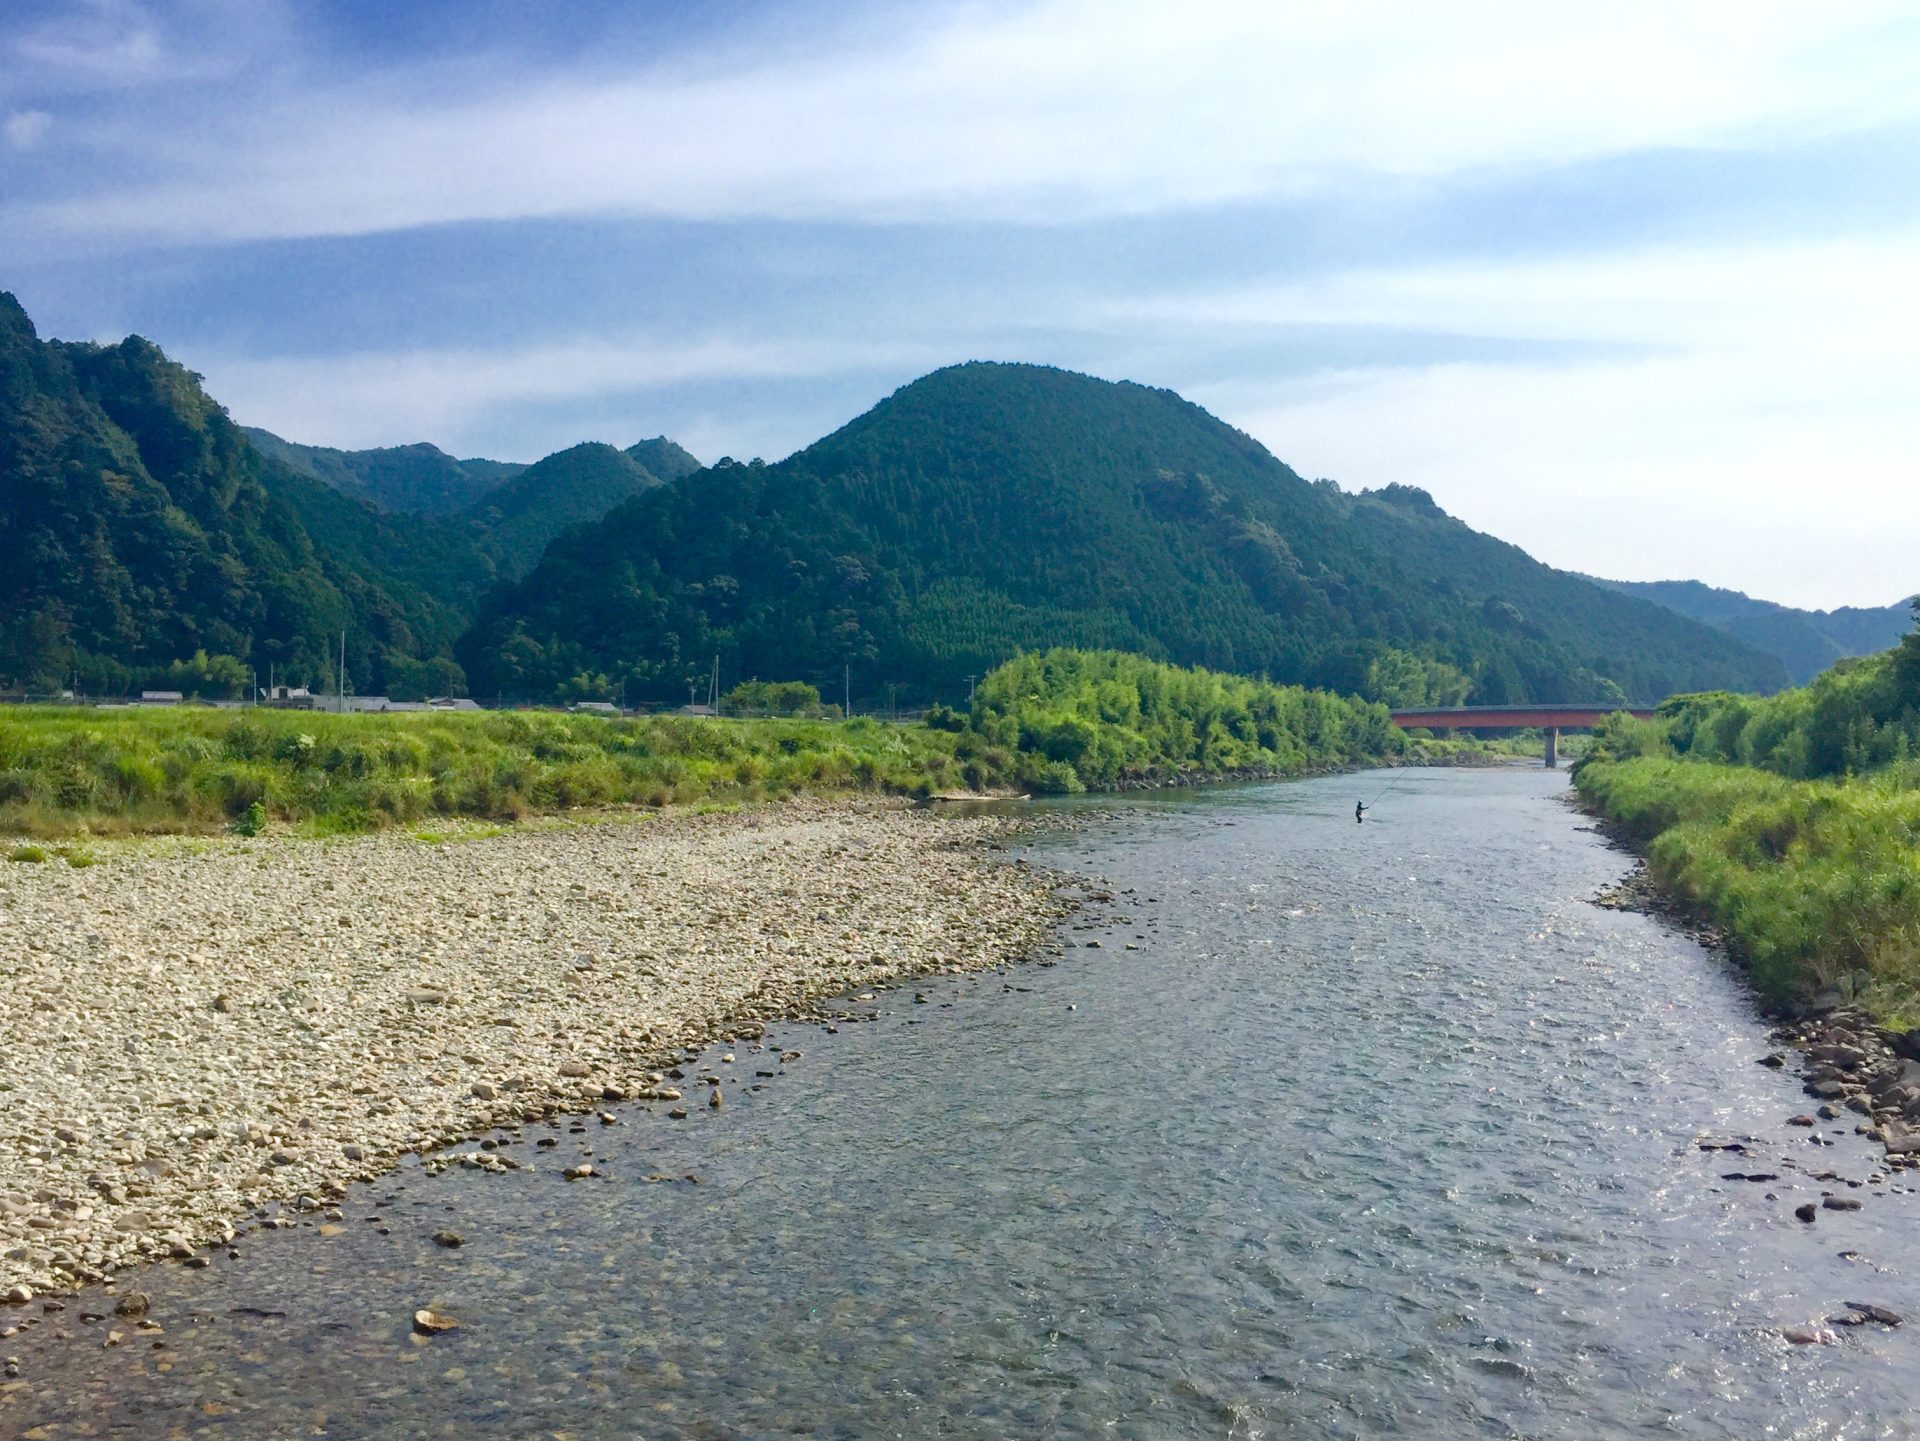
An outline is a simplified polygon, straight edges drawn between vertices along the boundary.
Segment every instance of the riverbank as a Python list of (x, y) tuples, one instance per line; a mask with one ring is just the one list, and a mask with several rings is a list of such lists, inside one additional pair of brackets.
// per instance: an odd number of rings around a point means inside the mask
[[(1774, 1040), (1799, 1055), (1798, 1066), (1811, 1113), (1794, 1116), (1789, 1124), (1811, 1128), (1820, 1122), (1853, 1120), (1856, 1130), (1884, 1148), (1889, 1169), (1920, 1169), (1920, 1030), (1892, 1024), (1848, 1000), (1838, 987), (1772, 993), (1756, 985), (1775, 1023)], [(1737, 940), (1696, 898), (1659, 876), (1643, 857), (1629, 875), (1593, 898), (1598, 907), (1648, 914), (1723, 955), (1752, 979), (1751, 967)], [(1599, 831), (1628, 853), (1641, 853), (1632, 834), (1591, 799), (1580, 794), (1575, 803), (1596, 820)], [(1787, 1055), (1780, 1050), (1763, 1057), (1761, 1063), (1784, 1069)], [(1800, 1208), (1799, 1220), (1815, 1220), (1811, 1207)]]
[(709, 1090), (667, 1078), (680, 1047), (726, 1037), (752, 1038), (762, 1022), (831, 996), (920, 974), (987, 968), (1028, 954), (1066, 907), (1051, 878), (985, 854), (1009, 823), (995, 818), (937, 819), (892, 802), (795, 800), (734, 813), (607, 816), (585, 823), (430, 841), (396, 833), (321, 842), (276, 838), (131, 843), (93, 866), (9, 865), (0, 870), (0, 1056), (0, 1296), (64, 1291), (146, 1258), (192, 1258), (276, 1200), (321, 1207), (413, 1149), (449, 1145), (490, 1127), (640, 1096), (681, 1108), (709, 1104)]

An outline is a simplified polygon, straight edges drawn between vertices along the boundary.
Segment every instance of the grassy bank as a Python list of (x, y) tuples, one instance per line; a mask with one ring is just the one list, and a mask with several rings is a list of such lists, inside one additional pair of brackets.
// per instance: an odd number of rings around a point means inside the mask
[(367, 830), (439, 817), (507, 819), (586, 806), (682, 804), (844, 790), (905, 794), (1005, 788), (1051, 792), (1243, 774), (1289, 775), (1390, 760), (1407, 744), (1377, 705), (1105, 653), (1054, 652), (1005, 665), (982, 681), (972, 711), (936, 713), (930, 725), (664, 717), (621, 719), (539, 713), (339, 715), (261, 710), (12, 708), (0, 712), (0, 833), (33, 837), (256, 828), (283, 822), (317, 833)]
[(1581, 794), (1644, 849), (1653, 877), (1680, 901), (1722, 928), (1763, 989), (1783, 999), (1835, 988), (1894, 1030), (1920, 1026), (1920, 761), (1910, 759), (1920, 692), (1920, 642), (1909, 641), (1893, 653), (1841, 666), (1805, 689), (1762, 700), (1716, 695), (1678, 698), (1650, 722), (1616, 718), (1597, 734), (1593, 753), (1574, 773)]

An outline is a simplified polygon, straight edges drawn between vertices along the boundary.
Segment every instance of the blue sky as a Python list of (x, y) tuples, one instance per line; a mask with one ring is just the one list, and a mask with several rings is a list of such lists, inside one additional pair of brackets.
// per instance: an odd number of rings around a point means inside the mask
[(0, 275), (47, 335), (105, 339), (139, 331), (200, 372), (237, 418), (306, 442), (358, 447), (428, 439), (458, 453), (529, 459), (577, 440), (674, 435), (703, 457), (787, 454), (927, 369), (970, 358), (1035, 360), (1174, 388), (1253, 434), (1301, 472), (1357, 487), (1418, 483), (1453, 512), (1557, 565), (1628, 578), (1695, 577), (1801, 605), (1882, 604), (1920, 587), (1920, 9), (1894, 4), (1349, 5), (1071, 0), (954, 4), (567, 3), (322, 4), (272, 0), (15, 0), (0, 15)]

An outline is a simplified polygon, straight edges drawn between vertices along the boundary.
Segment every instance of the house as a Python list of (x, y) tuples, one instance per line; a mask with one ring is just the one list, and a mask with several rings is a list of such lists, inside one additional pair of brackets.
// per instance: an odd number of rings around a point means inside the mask
[(293, 709), (311, 709), (316, 699), (308, 688), (283, 685), (276, 685), (261, 691), (263, 703), (272, 706)]
[(432, 697), (426, 703), (426, 709), (433, 711), (477, 712), (482, 709), (478, 703), (470, 698)]
[(700, 704), (690, 704), (678, 709), (676, 714), (687, 716), (716, 717), (719, 713), (717, 709), (711, 706)]
[(569, 709), (574, 712), (614, 717), (618, 717), (623, 713), (617, 705), (603, 701), (584, 701), (573, 704)]
[(180, 705), (184, 699), (183, 691), (143, 690), (140, 699), (141, 705)]

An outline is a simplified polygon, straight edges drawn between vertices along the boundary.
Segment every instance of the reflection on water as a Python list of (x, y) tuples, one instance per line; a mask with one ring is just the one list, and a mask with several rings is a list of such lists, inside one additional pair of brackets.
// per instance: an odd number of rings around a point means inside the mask
[[(0, 1348), (21, 1358), (20, 1386), (0, 1403), (0, 1434), (256, 1436), (1726, 1436), (1912, 1436), (1913, 1330), (1853, 1329), (1838, 1346), (1790, 1348), (1772, 1331), (1865, 1300), (1920, 1312), (1906, 1258), (1920, 1214), (1903, 1182), (1859, 1185), (1865, 1208), (1800, 1225), (1794, 1205), (1874, 1175), (1874, 1153), (1844, 1125), (1809, 1134), (1782, 1124), (1803, 1103), (1794, 1077), (1754, 1065), (1768, 1038), (1722, 965), (1649, 921), (1583, 903), (1624, 868), (1559, 801), (1564, 779), (1544, 772), (1406, 772), (1357, 827), (1353, 777), (1149, 799), (1116, 820), (1038, 844), (1038, 859), (1107, 877), (1119, 910), (1091, 930), (1067, 930), (1064, 962), (881, 997), (874, 1025), (782, 1029), (773, 1048), (699, 1061), (729, 1076), (726, 1108), (676, 1123), (630, 1107), (617, 1127), (533, 1128), (507, 1151), (537, 1168), (509, 1175), (404, 1173), (355, 1197), (340, 1223), (247, 1238), (242, 1261), (139, 1276), (161, 1330), (104, 1349), (97, 1294)], [(1740, 1169), (1779, 1174), (1776, 1182), (1727, 1181), (1728, 1156), (1696, 1147), (1700, 1133), (1753, 1135)], [(458, 1333), (416, 1341), (407, 1320), (429, 1302), (462, 1319)], [(569, 1184), (559, 1176), (588, 1146), (602, 1178)]]

